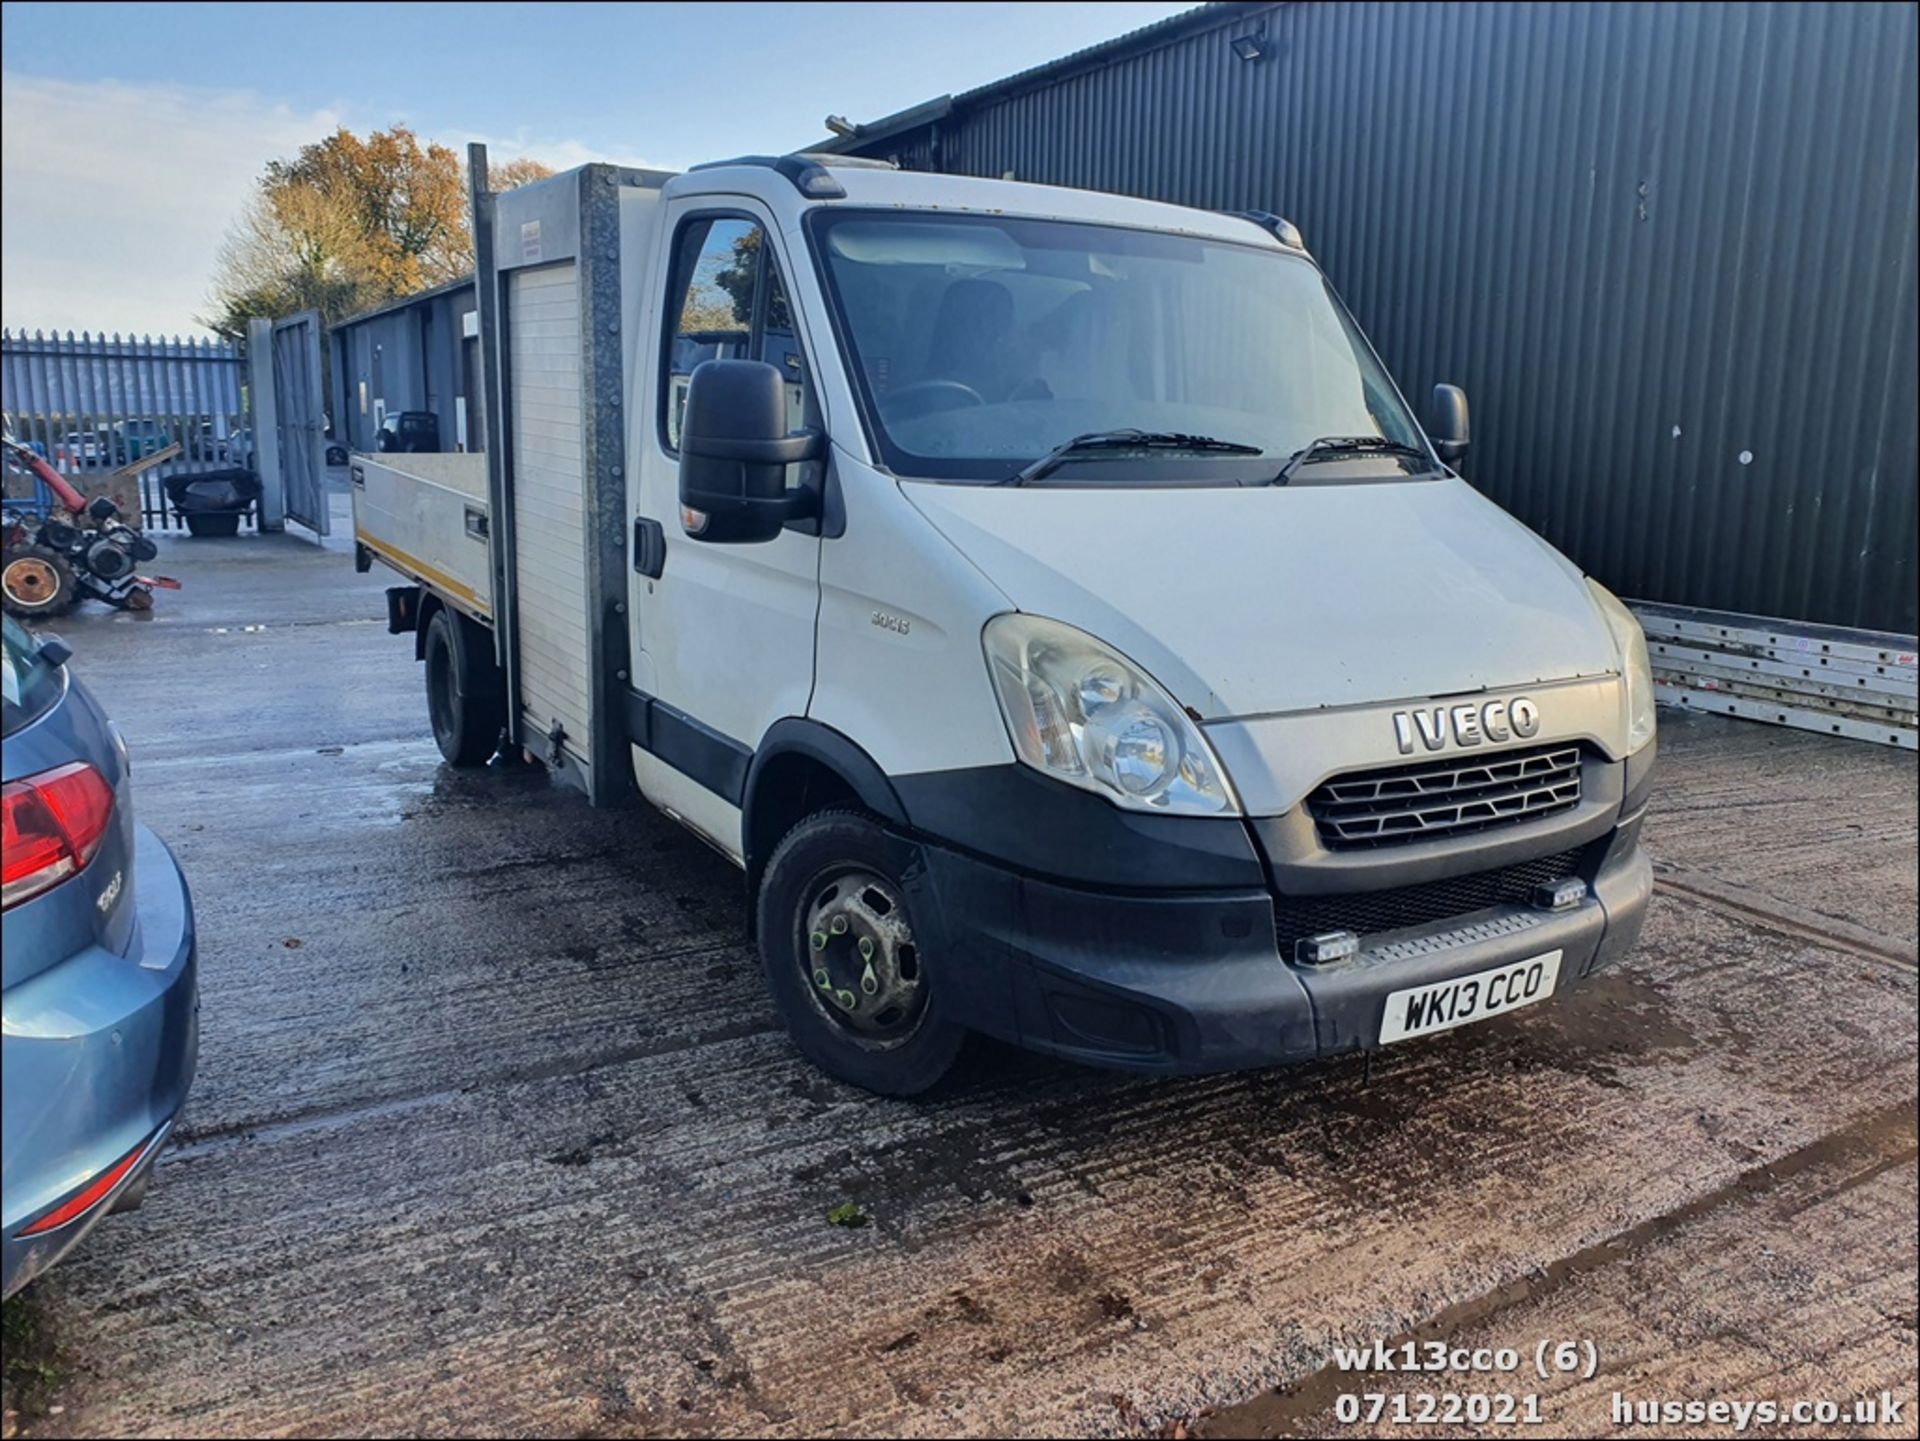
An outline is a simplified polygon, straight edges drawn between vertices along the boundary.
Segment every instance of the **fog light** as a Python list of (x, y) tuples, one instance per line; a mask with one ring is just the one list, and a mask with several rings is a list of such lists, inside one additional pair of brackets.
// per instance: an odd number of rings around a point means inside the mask
[(1296, 962), (1305, 965), (1321, 965), (1348, 958), (1356, 954), (1359, 948), (1359, 936), (1350, 929), (1323, 933), (1296, 941)]
[(1575, 877), (1542, 884), (1533, 890), (1533, 904), (1537, 908), (1551, 912), (1562, 912), (1576, 908), (1587, 898), (1589, 888), (1585, 880)]

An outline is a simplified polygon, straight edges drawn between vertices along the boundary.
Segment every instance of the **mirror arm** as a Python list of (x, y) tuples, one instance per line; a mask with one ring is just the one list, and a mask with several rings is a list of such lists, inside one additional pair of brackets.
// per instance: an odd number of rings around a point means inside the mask
[(819, 509), (819, 490), (813, 485), (804, 483), (786, 490), (780, 497), (761, 500), (749, 500), (748, 504), (765, 514), (779, 516), (784, 524), (817, 516)]
[(840, 534), (828, 525), (827, 486), (824, 467), (814, 466), (804, 471), (800, 483), (786, 491), (781, 500), (788, 508), (784, 521), (785, 528), (810, 536), (819, 536), (825, 533)]

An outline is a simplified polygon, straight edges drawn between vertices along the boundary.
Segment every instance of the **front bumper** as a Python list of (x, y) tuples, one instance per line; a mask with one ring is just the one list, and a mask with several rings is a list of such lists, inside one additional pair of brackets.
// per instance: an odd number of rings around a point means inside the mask
[[(124, 1198), (137, 1193), (184, 1103), (196, 1066), (198, 1005), (194, 921), (185, 881), (164, 843), (145, 826), (136, 826), (132, 869), (136, 918), (133, 940), (126, 955), (97, 947), (80, 952), (5, 991), (0, 1060), (4, 1114), (3, 1214), (0, 1218), (0, 1255), (4, 1292), (9, 1295), (62, 1257)], [(132, 1153), (138, 1158), (110, 1192), (68, 1223), (29, 1237), (20, 1232)]]
[(1295, 965), (1278, 952), (1274, 896), (1265, 886), (1155, 894), (1120, 893), (1038, 880), (949, 848), (922, 843), (923, 869), (913, 882), (916, 927), (929, 927), (954, 980), (941, 998), (952, 1020), (1021, 1046), (1087, 1063), (1168, 1074), (1261, 1067), (1374, 1047), (1389, 993), (1558, 950), (1562, 953), (1559, 995), (1623, 956), (1638, 938), (1652, 890), (1652, 868), (1638, 844), (1642, 807), (1583, 848), (1579, 872), (1589, 883), (1589, 897), (1571, 912), (1549, 913), (1518, 904), (1491, 908), (1426, 927), (1367, 936), (1358, 955), (1324, 967)]

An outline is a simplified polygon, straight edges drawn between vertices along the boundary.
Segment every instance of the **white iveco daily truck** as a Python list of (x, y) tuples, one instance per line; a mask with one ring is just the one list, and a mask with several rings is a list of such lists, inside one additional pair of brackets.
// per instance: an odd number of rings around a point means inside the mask
[(1502, 1015), (1568, 991), (1635, 943), (1652, 885), (1639, 837), (1655, 752), (1653, 695), (1643, 634), (1621, 603), (1451, 470), (1468, 443), (1464, 396), (1442, 385), (1424, 431), (1290, 224), (1067, 189), (918, 173), (830, 157), (741, 158), (674, 176), (596, 165), (474, 202), (487, 452), (354, 459), (359, 557), (399, 569), (389, 623), (416, 636), (437, 742), (455, 765), (524, 750), (576, 780), (598, 805), (642, 796), (743, 867), (768, 985), (799, 1049), (832, 1074), (884, 1093), (914, 1094), (944, 1074), (970, 1031), (1088, 1062), (1167, 1073), (1252, 1066), (1371, 1048)]

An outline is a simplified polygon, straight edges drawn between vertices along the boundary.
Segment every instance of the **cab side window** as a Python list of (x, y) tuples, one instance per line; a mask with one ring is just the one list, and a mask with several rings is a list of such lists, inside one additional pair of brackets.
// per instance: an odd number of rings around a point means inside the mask
[(779, 270), (760, 224), (735, 216), (700, 217), (683, 223), (676, 241), (666, 314), (678, 318), (668, 341), (659, 411), (665, 448), (677, 453), (687, 390), (693, 370), (706, 360), (748, 358), (773, 363), (787, 381), (789, 424), (801, 424), (806, 400), (805, 364)]

